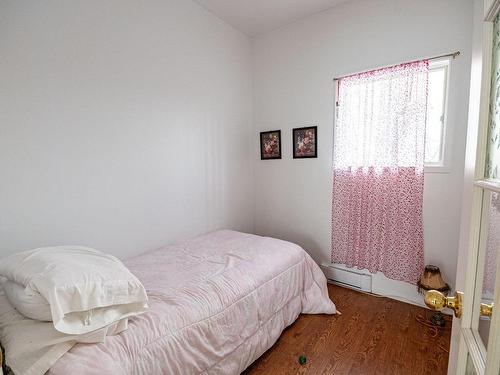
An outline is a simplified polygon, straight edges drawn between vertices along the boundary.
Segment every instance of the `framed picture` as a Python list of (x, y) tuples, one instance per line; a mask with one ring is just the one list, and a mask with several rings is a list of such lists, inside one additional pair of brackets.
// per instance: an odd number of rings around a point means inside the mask
[(273, 130), (275, 131), (260, 132), (260, 140), (261, 160), (281, 159), (281, 130)]
[(312, 127), (294, 128), (293, 131), (293, 158), (317, 158), (317, 126), (310, 126)]

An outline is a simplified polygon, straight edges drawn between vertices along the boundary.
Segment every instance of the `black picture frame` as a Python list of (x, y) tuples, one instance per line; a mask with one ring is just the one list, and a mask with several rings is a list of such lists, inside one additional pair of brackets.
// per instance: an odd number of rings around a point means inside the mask
[[(261, 160), (272, 160), (281, 159), (282, 157), (281, 131), (282, 130), (273, 130), (271, 131), (260, 132), (260, 146)], [(271, 137), (276, 136), (277, 140), (277, 145), (278, 149), (270, 154), (265, 149), (266, 142), (269, 142)]]
[[(312, 158), (317, 158), (317, 149), (318, 141), (317, 130), (317, 126), (306, 126), (308, 127), (294, 128), (292, 132), (293, 157), (293, 159)], [(310, 145), (308, 150), (303, 151), (299, 149), (299, 136), (311, 130), (314, 138), (311, 142), (313, 145), (312, 152), (310, 149)]]

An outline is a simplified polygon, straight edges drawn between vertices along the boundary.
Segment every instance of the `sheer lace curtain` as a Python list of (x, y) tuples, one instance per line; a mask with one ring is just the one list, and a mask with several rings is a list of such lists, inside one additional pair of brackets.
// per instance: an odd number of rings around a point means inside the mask
[(497, 277), (496, 269), (498, 254), (500, 250), (500, 193), (495, 192), (491, 194), (491, 199), (488, 218), (488, 233), (486, 243), (486, 251), (484, 268), (483, 289), (483, 299), (493, 300), (496, 277)]
[(414, 283), (418, 280), (423, 268), (423, 221), (422, 216), (424, 176), (423, 171), (429, 61), (421, 61), (349, 76), (338, 81), (338, 115), (334, 132), (334, 150), (332, 216), (332, 262), (367, 270), (373, 273), (383, 272), (388, 278)]

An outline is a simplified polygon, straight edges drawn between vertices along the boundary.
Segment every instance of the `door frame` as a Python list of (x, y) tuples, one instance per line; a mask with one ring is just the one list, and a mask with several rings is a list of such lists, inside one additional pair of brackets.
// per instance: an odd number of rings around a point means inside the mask
[[(493, 31), (493, 21), (500, 10), (500, 0), (484, 0), (482, 23), (482, 52), (481, 89), (479, 107), (478, 129), (472, 198), (469, 220), (469, 229), (463, 313), (460, 325), (460, 336), (457, 363), (457, 374), (465, 374), (468, 354), (479, 375), (498, 375), (498, 368), (500, 368), (500, 356), (486, 356), (486, 348), (480, 339), (473, 333), (472, 329), (477, 329), (477, 321), (481, 299), (481, 289), (476, 286), (476, 280), (483, 280), (482, 268), (478, 269), (478, 265), (484, 264), (484, 259), (486, 244), (484, 237), (487, 232), (487, 224), (488, 216), (483, 207), (484, 196), (489, 196), (491, 190), (500, 192), (500, 184), (484, 182), (484, 178), (487, 144), (491, 82)], [(491, 334), (487, 349), (491, 353), (500, 352), (500, 339)], [(499, 331), (500, 327), (500, 314), (493, 314), (490, 327), (491, 332)], [(495, 300), (499, 301), (500, 293), (500, 277), (497, 277), (495, 291)], [(500, 261), (497, 266), (497, 275), (500, 275)]]

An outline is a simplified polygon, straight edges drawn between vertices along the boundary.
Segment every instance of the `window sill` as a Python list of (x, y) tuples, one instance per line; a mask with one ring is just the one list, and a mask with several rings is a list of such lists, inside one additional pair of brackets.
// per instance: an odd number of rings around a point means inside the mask
[(424, 173), (430, 173), (447, 174), (451, 173), (451, 169), (449, 166), (427, 165), (425, 166), (424, 167)]

